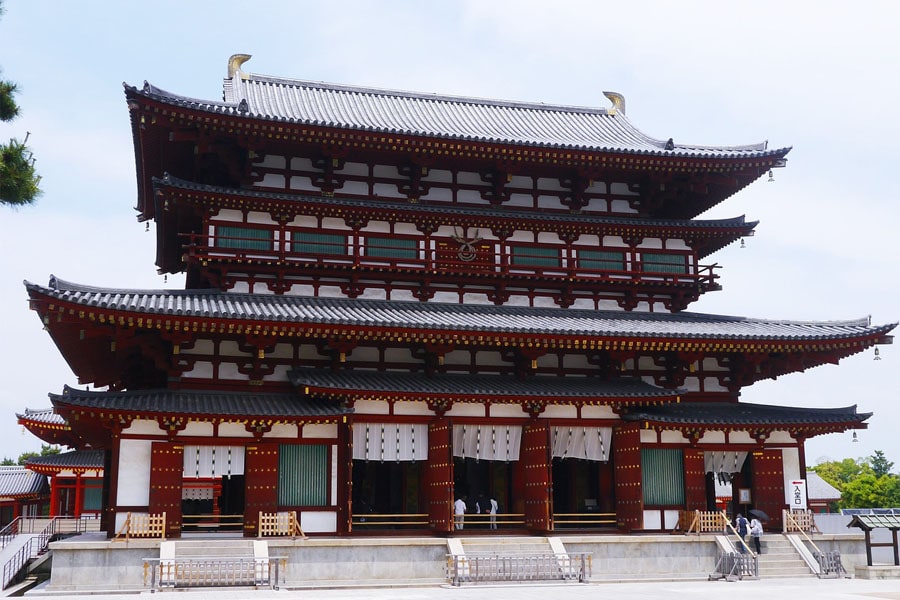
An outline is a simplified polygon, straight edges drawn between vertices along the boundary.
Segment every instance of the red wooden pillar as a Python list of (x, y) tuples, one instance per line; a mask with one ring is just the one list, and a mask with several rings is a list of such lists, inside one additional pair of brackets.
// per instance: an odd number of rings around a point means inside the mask
[(684, 478), (685, 492), (685, 509), (707, 511), (706, 480), (704, 458), (704, 451), (697, 449), (688, 449), (683, 452), (684, 470), (685, 474)]
[(640, 430), (638, 424), (628, 424), (613, 429), (613, 443), (612, 443), (616, 477), (616, 507), (618, 527), (625, 532), (643, 528), (643, 497), (642, 490)]
[(245, 492), (244, 537), (256, 537), (258, 530), (259, 512), (277, 512), (277, 501), (278, 471), (279, 451), (278, 444), (268, 443), (260, 443), (247, 446), (245, 457)]
[(166, 513), (166, 538), (180, 538), (182, 521), (182, 486), (184, 466), (183, 445), (166, 442), (153, 442), (151, 446), (151, 457), (150, 490), (148, 511), (152, 514)]
[(51, 492), (50, 496), (49, 517), (53, 517), (57, 516), (58, 512), (58, 474), (49, 475)]
[(534, 420), (523, 426), (520, 456), (523, 478), (525, 499), (524, 514), (525, 527), (539, 532), (548, 532), (553, 530), (552, 513), (552, 479), (550, 449), (550, 429), (548, 420)]
[(75, 499), (73, 512), (73, 516), (80, 519), (83, 509), (84, 483), (83, 473), (79, 472), (75, 472)]
[(448, 418), (439, 418), (429, 424), (428, 445), (428, 464), (425, 476), (428, 493), (427, 500), (430, 527), (436, 532), (449, 532), (453, 530), (454, 479), (452, 453), (452, 426)]

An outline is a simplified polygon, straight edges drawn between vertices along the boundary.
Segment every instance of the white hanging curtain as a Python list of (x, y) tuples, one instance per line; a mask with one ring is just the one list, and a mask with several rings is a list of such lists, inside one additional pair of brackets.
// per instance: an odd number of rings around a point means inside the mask
[(552, 452), (552, 458), (573, 458), (604, 462), (608, 462), (611, 445), (612, 427), (557, 426), (553, 426), (551, 434)]
[(717, 474), (723, 473), (728, 474), (740, 472), (748, 454), (748, 451), (733, 452), (735, 451), (704, 451), (704, 462), (705, 472), (711, 472)]
[(217, 478), (223, 476), (244, 474), (244, 448), (240, 446), (201, 446), (185, 445), (183, 455), (183, 477), (188, 478)]
[(454, 457), (471, 458), (481, 460), (518, 461), (521, 442), (522, 428), (516, 425), (489, 425), (455, 424), (453, 428), (453, 453)]
[(364, 422), (353, 424), (353, 460), (394, 461), (423, 461), (428, 459), (428, 424), (388, 423), (373, 423)]

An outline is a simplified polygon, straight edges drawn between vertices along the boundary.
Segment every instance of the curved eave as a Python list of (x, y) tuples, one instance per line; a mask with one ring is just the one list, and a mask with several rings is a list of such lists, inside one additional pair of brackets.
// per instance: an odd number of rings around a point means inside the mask
[[(687, 210), (696, 215), (728, 197), (774, 167), (783, 165), (790, 148), (752, 151), (738, 150), (728, 153), (703, 147), (689, 147), (681, 150), (637, 149), (532, 143), (375, 130), (331, 123), (316, 123), (240, 113), (234, 105), (183, 98), (165, 93), (148, 86), (143, 90), (125, 85), (126, 96), (133, 111), (142, 113), (132, 119), (143, 120), (140, 126), (150, 128), (159, 120), (180, 127), (195, 127), (231, 137), (255, 138), (266, 144), (324, 143), (332, 147), (414, 155), (427, 161), (434, 160), (501, 163), (515, 165), (543, 165), (555, 168), (575, 168), (595, 170), (599, 173), (614, 170), (641, 173), (743, 173), (740, 181), (735, 180), (730, 191), (718, 193), (702, 202), (692, 202)], [(145, 194), (140, 202), (143, 218), (152, 218), (150, 201)], [(152, 174), (139, 169), (138, 177), (143, 178), (145, 192), (150, 189), (149, 178)], [(134, 141), (141, 143), (142, 133)], [(671, 209), (680, 214), (684, 209)]]
[[(477, 209), (427, 204), (412, 205), (408, 203), (230, 189), (188, 182), (167, 175), (164, 179), (153, 178), (155, 213), (159, 214), (162, 206), (190, 205), (199, 208), (222, 208), (277, 213), (280, 218), (307, 212), (322, 217), (344, 218), (348, 215), (370, 215), (372, 219), (395, 220), (400, 216), (412, 222), (435, 227), (448, 226), (490, 229), (501, 224), (519, 228), (536, 228), (561, 234), (640, 235), (647, 237), (691, 239), (699, 258), (703, 258), (743, 237), (752, 235), (758, 221), (748, 221), (742, 216), (727, 219), (707, 220), (638, 218), (566, 213), (537, 213), (519, 210)], [(158, 239), (165, 239), (166, 221), (158, 219)], [(170, 272), (184, 269), (184, 264), (180, 260), (177, 265), (158, 265)]]
[(334, 400), (421, 401), (444, 407), (457, 403), (543, 405), (551, 404), (600, 405), (621, 406), (678, 402), (685, 391), (664, 389), (633, 379), (606, 381), (587, 378), (571, 379), (538, 376), (523, 379), (507, 376), (443, 374), (428, 377), (422, 374), (363, 372), (345, 372), (334, 374), (315, 370), (299, 368), (288, 373), (291, 382), (306, 395)]
[(771, 321), (694, 313), (631, 313), (627, 312), (470, 305), (228, 293), (210, 290), (161, 291), (113, 290), (72, 284), (53, 278), (56, 290), (25, 282), (33, 307), (53, 334), (58, 327), (72, 322), (100, 327), (116, 327), (148, 331), (203, 331), (209, 333), (244, 333), (276, 337), (321, 337), (339, 332), (350, 340), (383, 339), (408, 342), (458, 342), (464, 339), (489, 345), (539, 342), (540, 347), (642, 352), (669, 351), (747, 352), (751, 353), (839, 351), (843, 357), (893, 340), (888, 334), (897, 324), (872, 325), (866, 320), (817, 322)]
[(707, 431), (748, 431), (760, 441), (764, 441), (772, 432), (787, 430), (794, 436), (806, 438), (831, 433), (843, 432), (852, 429), (865, 429), (869, 425), (865, 422), (874, 413), (858, 413), (855, 406), (832, 409), (791, 407), (745, 403), (718, 403), (690, 402), (673, 405), (628, 409), (627, 413), (622, 415), (623, 420), (640, 423), (643, 429), (676, 430), (695, 435)]

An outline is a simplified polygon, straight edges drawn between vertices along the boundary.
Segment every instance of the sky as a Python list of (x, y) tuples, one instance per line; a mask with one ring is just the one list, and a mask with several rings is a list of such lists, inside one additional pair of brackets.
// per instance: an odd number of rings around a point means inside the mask
[[(154, 235), (137, 222), (134, 150), (122, 84), (155, 86), (186, 96), (220, 101), (228, 57), (239, 52), (253, 55), (243, 70), (260, 74), (364, 86), (578, 106), (607, 107), (604, 90), (624, 94), (629, 119), (648, 135), (681, 143), (735, 145), (768, 141), (769, 148), (792, 147), (786, 166), (703, 214), (700, 218), (746, 217), (761, 222), (744, 249), (734, 243), (704, 261), (719, 264), (722, 288), (688, 307), (690, 311), (784, 320), (844, 320), (870, 316), (876, 325), (900, 321), (897, 233), (900, 217), (897, 169), (900, 162), (900, 77), (900, 3), (786, 2), (539, 0), (211, 1), (158, 0), (153, 2), (5, 0), (0, 25), (0, 76), (18, 83), (22, 117), (0, 125), (0, 139), (29, 137), (44, 194), (33, 207), (0, 208), (0, 335), (0, 458), (40, 449), (41, 442), (16, 424), (16, 412), (50, 406), (47, 394), (79, 383), (28, 305), (23, 280), (46, 285), (51, 274), (78, 283), (119, 288), (176, 289), (183, 286), (183, 277), (162, 278), (154, 269)], [(900, 355), (896, 346), (882, 346), (877, 362), (871, 349), (840, 362), (744, 387), (741, 401), (804, 407), (857, 407), (874, 415), (854, 443), (850, 432), (817, 437), (807, 443), (807, 463), (866, 457), (881, 449), (900, 472), (900, 379), (896, 376)]]

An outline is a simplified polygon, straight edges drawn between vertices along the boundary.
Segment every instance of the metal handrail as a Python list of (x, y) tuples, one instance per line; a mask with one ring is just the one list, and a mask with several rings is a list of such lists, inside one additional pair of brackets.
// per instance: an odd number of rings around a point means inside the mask
[(457, 586), (465, 582), (494, 581), (520, 581), (559, 580), (585, 582), (591, 577), (592, 565), (592, 552), (558, 554), (554, 553), (486, 553), (447, 554), (447, 575), (453, 585)]
[(287, 556), (261, 557), (239, 556), (210, 556), (208, 557), (174, 558), (144, 558), (144, 586), (149, 586), (152, 591), (171, 588), (224, 587), (230, 586), (239, 587), (267, 585), (274, 590), (279, 590), (279, 582), (284, 583), (281, 573), (281, 567), (286, 566)]

